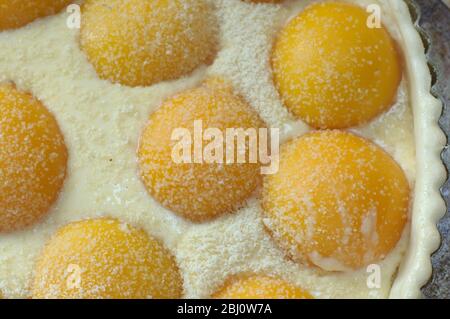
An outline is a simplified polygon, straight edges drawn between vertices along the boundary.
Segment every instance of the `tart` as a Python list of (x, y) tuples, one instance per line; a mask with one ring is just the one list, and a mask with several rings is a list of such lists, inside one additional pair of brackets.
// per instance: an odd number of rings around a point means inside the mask
[[(431, 273), (430, 255), (440, 243), (436, 223), (446, 210), (438, 192), (446, 174), (439, 156), (446, 140), (437, 123), (443, 106), (430, 92), (432, 83), (424, 47), (405, 2), (381, 0), (314, 1), (310, 0), (263, 1), (223, 0), (84, 0), (68, 6), (68, 1), (28, 1), (25, 9), (20, 1), (0, 0), (0, 227), (0, 293), (9, 298), (416, 298)], [(266, 157), (261, 156), (261, 141), (266, 141)], [(226, 130), (234, 129), (230, 147)], [(260, 149), (254, 158), (252, 140)], [(239, 132), (247, 134), (239, 146)]]

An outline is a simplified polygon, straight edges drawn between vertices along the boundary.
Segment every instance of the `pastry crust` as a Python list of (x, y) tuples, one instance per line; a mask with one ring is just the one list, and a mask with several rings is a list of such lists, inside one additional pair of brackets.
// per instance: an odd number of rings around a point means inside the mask
[(410, 87), (411, 100), (414, 116), (416, 151), (416, 182), (411, 223), (411, 232), (407, 251), (392, 287), (390, 295), (391, 298), (421, 298), (421, 287), (426, 284), (432, 274), (431, 255), (440, 245), (440, 237), (437, 227), (437, 223), (444, 215), (446, 211), (445, 204), (439, 192), (440, 188), (444, 183), (447, 175), (440, 155), (446, 143), (445, 135), (439, 127), (438, 122), (442, 112), (442, 102), (434, 97), (431, 93), (432, 78), (427, 63), (424, 46), (419, 34), (410, 21), (410, 17), (407, 5), (404, 1), (391, 1), (383, 0), (397, 16), (397, 26), (401, 35), (402, 47), (410, 53), (405, 56), (405, 65)]

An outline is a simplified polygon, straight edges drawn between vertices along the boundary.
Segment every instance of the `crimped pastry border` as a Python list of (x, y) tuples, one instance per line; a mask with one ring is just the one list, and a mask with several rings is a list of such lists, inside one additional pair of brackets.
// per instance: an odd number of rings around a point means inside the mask
[(422, 298), (421, 289), (432, 275), (431, 255), (438, 249), (440, 242), (440, 235), (437, 227), (438, 221), (445, 215), (446, 207), (439, 190), (446, 180), (447, 173), (441, 158), (441, 154), (446, 144), (446, 138), (438, 123), (442, 113), (443, 103), (432, 95), (432, 78), (428, 64), (425, 47), (420, 35), (424, 31), (419, 27), (420, 13), (417, 9), (417, 19), (411, 23), (411, 18), (407, 2), (398, 0), (383, 0), (397, 17), (396, 21), (398, 29), (401, 35), (402, 47), (410, 53), (405, 56), (406, 70), (410, 85), (411, 103), (413, 108), (416, 146), (416, 183), (413, 202), (413, 210), (411, 218), (411, 233), (407, 251), (398, 273), (393, 283), (390, 298)]

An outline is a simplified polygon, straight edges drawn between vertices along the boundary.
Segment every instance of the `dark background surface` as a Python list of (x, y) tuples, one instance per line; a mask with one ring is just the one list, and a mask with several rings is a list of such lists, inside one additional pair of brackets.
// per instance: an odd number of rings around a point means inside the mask
[[(445, 105), (443, 114), (440, 123), (441, 127), (448, 137), (450, 136), (450, 11), (442, 1), (438, 0), (414, 0), (415, 4), (419, 7), (420, 15), (419, 24), (426, 34), (425, 39), (428, 44), (428, 55), (435, 77), (436, 84), (433, 88), (433, 94), (441, 99)], [(442, 243), (440, 249), (432, 256), (433, 270), (433, 276), (430, 281), (422, 290), (425, 297), (430, 298), (450, 299), (450, 212), (449, 208), (450, 204), (450, 183), (448, 180), (442, 189), (442, 194), (447, 204), (447, 215), (439, 222), (439, 228), (442, 238)], [(448, 171), (450, 167), (450, 148), (447, 146), (443, 152), (442, 157)]]

